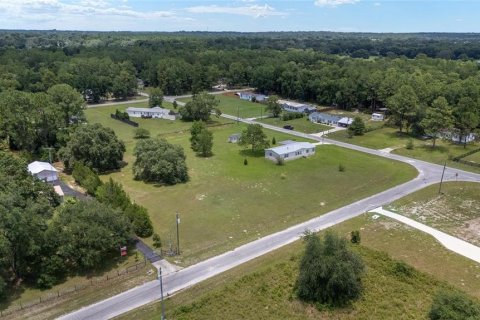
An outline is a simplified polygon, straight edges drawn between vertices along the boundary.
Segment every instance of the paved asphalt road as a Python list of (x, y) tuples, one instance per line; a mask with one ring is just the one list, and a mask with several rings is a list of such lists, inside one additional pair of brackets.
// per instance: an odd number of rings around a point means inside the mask
[[(171, 295), (179, 291), (255, 258), (298, 240), (305, 230), (317, 231), (334, 225), (391, 202), (413, 192), (440, 181), (443, 167), (438, 165), (405, 157), (332, 140), (324, 139), (323, 141), (343, 147), (407, 163), (416, 167), (419, 173), (416, 178), (408, 182), (351, 204), (305, 222), (249, 243), (228, 252), (183, 269), (175, 273), (163, 277), (164, 293)], [(60, 319), (108, 319), (139, 307), (160, 298), (159, 281), (151, 281), (143, 285), (61, 317)], [(447, 168), (444, 180), (451, 180), (480, 182), (480, 175), (451, 168)], [(264, 127), (270, 129), (295, 135), (304, 138), (322, 141), (321, 138), (260, 123)], [(241, 119), (227, 115), (222, 115), (227, 118), (247, 123), (255, 123), (254, 121)]]

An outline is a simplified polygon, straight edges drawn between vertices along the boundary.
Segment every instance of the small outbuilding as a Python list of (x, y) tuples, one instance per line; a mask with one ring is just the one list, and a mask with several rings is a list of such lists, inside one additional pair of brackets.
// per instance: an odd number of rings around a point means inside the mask
[(127, 114), (128, 112), (129, 117), (134, 117), (139, 118), (144, 117), (151, 118), (155, 118), (171, 120), (175, 120), (177, 116), (170, 114), (170, 109), (165, 109), (158, 106), (151, 108), (140, 108), (130, 107), (126, 109)]
[(384, 114), (380, 113), (373, 113), (371, 116), (371, 120), (374, 121), (383, 121), (385, 117)]
[(312, 143), (304, 142), (295, 142), (293, 143), (288, 143), (284, 145), (272, 148), (266, 149), (265, 152), (265, 158), (273, 161), (277, 161), (282, 160), (287, 161), (296, 159), (301, 158), (305, 158), (311, 156), (315, 154), (315, 147)]
[(48, 162), (34, 161), (28, 165), (28, 171), (34, 176), (46, 182), (53, 182), (58, 180), (58, 170), (56, 169), (49, 163)]
[(241, 134), (239, 133), (235, 133), (237, 134), (233, 134), (229, 136), (228, 141), (230, 143), (238, 143), (239, 139), (240, 141)]

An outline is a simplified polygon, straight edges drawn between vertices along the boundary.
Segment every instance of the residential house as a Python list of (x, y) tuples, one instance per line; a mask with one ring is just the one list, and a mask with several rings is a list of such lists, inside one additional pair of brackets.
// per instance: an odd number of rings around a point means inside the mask
[(171, 120), (175, 120), (177, 116), (170, 114), (170, 109), (165, 109), (158, 106), (151, 108), (140, 108), (130, 107), (126, 109), (126, 111), (130, 117), (134, 117), (141, 118), (139, 117), (157, 118)]
[(450, 140), (455, 143), (461, 143), (459, 144), (469, 143), (475, 141), (477, 137), (475, 133), (471, 133), (467, 135), (462, 135), (461, 136), (459, 132), (452, 132), (452, 131), (446, 130), (440, 133), (440, 137), (443, 139)]
[(34, 161), (28, 165), (28, 171), (34, 176), (46, 182), (53, 182), (58, 180), (58, 170), (56, 169), (49, 163), (48, 162)]
[(229, 136), (228, 141), (230, 143), (238, 143), (239, 139), (240, 141), (241, 134), (239, 133), (235, 133), (237, 134), (233, 134)]
[(297, 143), (297, 141), (291, 140), (286, 140), (278, 142), (279, 145), (286, 145), (294, 143)]
[(338, 121), (337, 125), (340, 127), (346, 127), (350, 126), (354, 119), (352, 118), (347, 117), (343, 117)]
[(341, 116), (325, 113), (318, 112), (314, 112), (309, 115), (309, 119), (311, 122), (320, 123), (332, 126), (336, 126), (338, 125), (338, 121), (343, 118)]
[(245, 100), (252, 101), (261, 102), (265, 101), (268, 97), (267, 96), (262, 94), (258, 94), (251, 92), (246, 91), (244, 92), (237, 92), (236, 95), (238, 95), (240, 99)]
[(374, 121), (383, 121), (385, 117), (384, 114), (380, 113), (373, 113), (371, 116), (371, 120)]
[(278, 100), (278, 103), (281, 105), (282, 109), (288, 112), (307, 113), (311, 113), (316, 111), (317, 110), (314, 106), (307, 104), (301, 103), (285, 100)]
[(285, 161), (293, 160), (298, 158), (307, 157), (311, 156), (315, 154), (315, 147), (312, 143), (304, 142), (296, 142), (290, 143), (277, 147), (271, 148), (265, 150), (265, 158), (274, 161), (278, 161), (281, 159)]

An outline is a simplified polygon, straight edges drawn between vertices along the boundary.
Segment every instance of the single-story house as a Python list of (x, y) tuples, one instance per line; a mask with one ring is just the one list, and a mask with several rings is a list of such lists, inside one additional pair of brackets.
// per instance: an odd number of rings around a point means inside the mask
[(58, 180), (58, 170), (56, 169), (49, 163), (48, 162), (34, 161), (28, 165), (28, 171), (34, 176), (46, 182), (53, 182)]
[(237, 92), (236, 95), (238, 95), (240, 99), (244, 100), (261, 102), (265, 101), (268, 97), (267, 96), (262, 94), (258, 94), (251, 92), (245, 91), (247, 92)]
[(289, 143), (285, 145), (267, 149), (265, 151), (265, 158), (273, 161), (277, 161), (280, 159), (287, 161), (297, 159), (303, 157), (307, 157), (311, 156), (315, 154), (315, 147), (312, 143), (304, 142), (297, 142), (293, 143)]
[(320, 123), (333, 126), (337, 126), (338, 125), (338, 121), (342, 119), (342, 117), (341, 116), (325, 113), (318, 112), (314, 112), (309, 115), (309, 119), (311, 122)]
[(230, 143), (238, 143), (239, 139), (240, 139), (241, 135), (240, 133), (235, 133), (237, 134), (233, 134), (229, 136), (228, 141)]
[(380, 113), (373, 113), (371, 116), (371, 120), (374, 121), (383, 121), (385, 117), (384, 114)]
[(460, 135), (460, 133), (458, 132), (444, 131), (439, 134), (442, 139), (451, 140), (452, 142), (464, 144), (462, 143), (469, 143), (475, 141), (477, 137), (475, 133), (471, 133), (467, 135)]
[(278, 100), (278, 102), (281, 106), (283, 110), (290, 112), (307, 113), (311, 113), (316, 111), (317, 110), (314, 106), (307, 104), (301, 103), (285, 100)]
[(143, 116), (144, 117), (158, 118), (171, 120), (175, 120), (177, 116), (169, 114), (171, 113), (169, 109), (165, 109), (158, 106), (151, 108), (140, 108), (130, 107), (126, 109), (126, 111), (130, 117), (135, 117), (139, 118)]
[(353, 118), (346, 117), (342, 117), (338, 122), (337, 126), (338, 125), (340, 127), (346, 127), (350, 126), (353, 121)]

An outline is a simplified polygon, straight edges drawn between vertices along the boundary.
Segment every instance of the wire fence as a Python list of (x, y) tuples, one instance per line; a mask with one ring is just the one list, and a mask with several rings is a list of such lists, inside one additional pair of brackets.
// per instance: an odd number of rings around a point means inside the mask
[(146, 266), (146, 260), (143, 261), (121, 270), (116, 271), (101, 277), (96, 277), (89, 280), (81, 284), (78, 284), (72, 287), (67, 288), (60, 290), (54, 291), (38, 298), (37, 299), (22, 303), (21, 301), (17, 304), (11, 306), (5, 310), (0, 310), (0, 318), (31, 308), (50, 301), (64, 297), (91, 287), (97, 286), (126, 275), (131, 274), (138, 271), (142, 269)]

